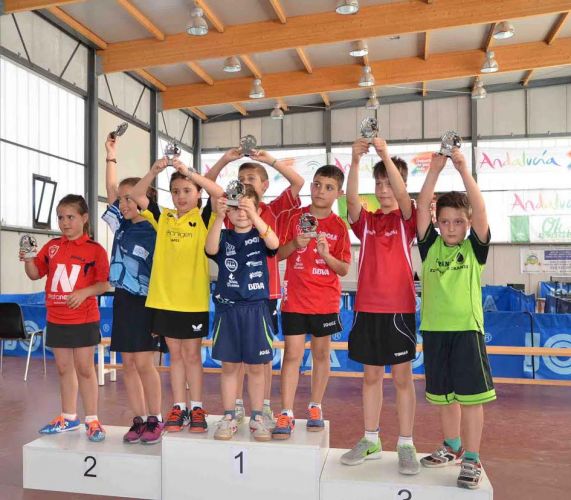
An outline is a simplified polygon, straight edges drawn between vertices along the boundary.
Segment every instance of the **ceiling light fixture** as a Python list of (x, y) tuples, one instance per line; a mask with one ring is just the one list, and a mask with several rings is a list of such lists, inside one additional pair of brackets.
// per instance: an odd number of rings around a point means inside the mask
[(471, 94), (472, 99), (482, 99), (486, 98), (487, 94), (487, 92), (485, 88), (484, 89), (483, 81), (478, 77), (476, 77)]
[(261, 83), (261, 79), (254, 79), (251, 88), (249, 95), (249, 97), (253, 99), (257, 99), (264, 98), (265, 96), (265, 91), (262, 86)]
[(187, 34), (195, 36), (205, 36), (208, 32), (208, 25), (206, 21), (203, 16), (203, 10), (196, 6), (191, 10), (191, 18), (187, 26), (186, 30)]
[(226, 72), (237, 72), (241, 71), (241, 64), (239, 59), (235, 56), (230, 56), (225, 59), (224, 62), (223, 70)]
[(483, 73), (493, 73), (498, 71), (499, 69), (498, 63), (495, 59), (495, 55), (493, 51), (486, 51), (486, 58), (482, 66), (480, 71)]
[(493, 38), (497, 40), (501, 40), (510, 38), (514, 36), (515, 32), (514, 26), (508, 21), (502, 21), (496, 25), (493, 34)]
[(336, 10), (337, 13), (343, 15), (349, 15), (356, 14), (359, 9), (359, 4), (358, 0), (343, 0), (338, 3)]
[(365, 65), (367, 66), (363, 66), (361, 78), (360, 79), (358, 85), (362, 87), (367, 87), (374, 86), (375, 84), (375, 80), (371, 70), (371, 66)]
[(362, 57), (368, 55), (368, 47), (365, 41), (356, 41), (352, 43), (351, 49), (349, 53), (349, 54), (354, 57)]
[(281, 108), (280, 107), (279, 103), (276, 103), (270, 115), (271, 118), (277, 120), (283, 120), (284, 116), (284, 114)]
[(365, 107), (369, 110), (374, 110), (378, 109), (379, 105), (379, 102), (376, 94), (374, 90), (370, 92), (370, 94)]

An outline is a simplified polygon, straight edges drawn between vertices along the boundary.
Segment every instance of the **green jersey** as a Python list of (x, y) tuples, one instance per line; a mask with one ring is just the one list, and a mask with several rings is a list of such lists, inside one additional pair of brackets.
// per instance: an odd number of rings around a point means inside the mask
[(468, 238), (458, 245), (447, 246), (439, 234), (431, 223), (423, 240), (419, 240), (418, 245), (423, 263), (422, 272), (421, 331), (476, 331), (483, 332), (483, 314), (481, 288), (481, 274), (485, 265), (489, 247), (490, 235), (488, 231), (487, 243), (481, 243), (475, 232), (470, 231)]

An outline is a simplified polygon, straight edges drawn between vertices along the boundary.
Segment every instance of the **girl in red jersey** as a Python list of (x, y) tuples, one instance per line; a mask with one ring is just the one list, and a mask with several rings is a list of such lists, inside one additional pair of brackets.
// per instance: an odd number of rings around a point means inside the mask
[(79, 389), (86, 415), (85, 424), (88, 440), (99, 442), (105, 439), (105, 432), (98, 420), (97, 413), (98, 388), (94, 362), (93, 347), (100, 342), (99, 322), (100, 318), (96, 298), (109, 288), (108, 278), (109, 268), (107, 253), (103, 247), (89, 238), (88, 209), (85, 199), (81, 196), (70, 194), (61, 199), (57, 207), (58, 224), (63, 236), (51, 240), (43, 247), (35, 258), (24, 258), (24, 252), (20, 251), (20, 260), (25, 262), (25, 272), (30, 279), (36, 280), (46, 276), (46, 306), (47, 310), (46, 345), (53, 350), (60, 379), (62, 413), (38, 431), (43, 434), (53, 434), (79, 429), (80, 423), (77, 414), (77, 394)]

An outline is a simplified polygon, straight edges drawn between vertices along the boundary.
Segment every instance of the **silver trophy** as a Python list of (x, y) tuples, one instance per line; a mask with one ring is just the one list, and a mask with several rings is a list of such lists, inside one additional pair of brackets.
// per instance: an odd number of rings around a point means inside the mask
[(302, 235), (312, 238), (317, 238), (317, 231), (318, 221), (316, 217), (309, 213), (305, 213), (301, 215), (299, 220), (298, 227)]
[(244, 196), (245, 192), (245, 185), (238, 180), (232, 180), (228, 185), (226, 189), (227, 202), (227, 206), (234, 207), (238, 207), (240, 199)]
[(240, 139), (240, 149), (244, 156), (251, 156), (251, 155), (257, 144), (256, 138), (252, 135), (246, 135)]
[(174, 159), (179, 157), (181, 153), (181, 150), (179, 146), (174, 142), (168, 142), (164, 149), (164, 155), (168, 160), (167, 166), (173, 166), (173, 161)]
[(451, 157), (453, 148), (461, 148), (462, 140), (458, 133), (454, 131), (448, 131), (444, 133), (441, 139), (441, 147), (439, 153), (444, 156)]
[(20, 250), (24, 252), (23, 257), (26, 258), (35, 258), (37, 255), (37, 241), (33, 235), (25, 234), (21, 236), (19, 244)]
[(369, 117), (362, 120), (360, 127), (361, 137), (368, 139), (369, 142), (373, 142), (371, 141), (378, 136), (379, 130), (377, 118)]
[(124, 134), (128, 127), (128, 123), (126, 122), (122, 122), (122, 123), (118, 125), (116, 129), (109, 134), (110, 138), (112, 139), (116, 139), (116, 138), (121, 136)]

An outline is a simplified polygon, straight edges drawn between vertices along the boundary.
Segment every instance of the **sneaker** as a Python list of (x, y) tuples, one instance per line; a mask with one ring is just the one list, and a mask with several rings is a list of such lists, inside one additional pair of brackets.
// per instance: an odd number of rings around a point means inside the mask
[(290, 417), (286, 414), (280, 414), (277, 419), (276, 425), (272, 432), (272, 438), (274, 439), (283, 440), (288, 439), (291, 435), (294, 429), (295, 425), (295, 418)]
[(66, 419), (61, 415), (52, 420), (46, 425), (39, 430), (39, 433), (44, 434), (55, 434), (79, 429), (80, 423), (79, 417), (73, 420)]
[(271, 430), (267, 427), (266, 422), (267, 418), (262, 415), (258, 415), (255, 419), (250, 418), (249, 425), (250, 430), (252, 435), (256, 441), (268, 441), (272, 439), (272, 434)]
[(101, 425), (98, 420), (94, 420), (88, 423), (85, 423), (86, 433), (89, 440), (93, 442), (102, 442), (105, 438), (105, 431)]
[(139, 442), (142, 435), (145, 429), (145, 423), (140, 416), (133, 417), (133, 423), (128, 432), (123, 436), (123, 440), (125, 443), (134, 444)]
[(450, 465), (455, 465), (461, 463), (464, 453), (464, 449), (460, 448), (456, 453), (451, 447), (443, 443), (443, 445), (436, 450), (430, 455), (422, 458), (420, 461), (423, 466), (430, 468), (444, 467)]
[(238, 429), (238, 424), (236, 419), (228, 418), (224, 417), (216, 423), (216, 428), (214, 434), (214, 439), (219, 440), (230, 440), (237, 431)]
[(163, 432), (165, 425), (162, 421), (161, 423), (156, 416), (149, 416), (146, 423), (144, 427), (144, 431), (140, 437), (140, 441), (144, 444), (153, 444), (157, 443), (161, 441)]
[(457, 480), (457, 485), (463, 488), (474, 489), (478, 488), (481, 482), (482, 478), (482, 467), (480, 462), (476, 462), (467, 460), (463, 460), (461, 463), (461, 470)]
[(187, 415), (187, 410), (181, 410), (180, 406), (174, 405), (167, 415), (166, 422), (164, 426), (164, 430), (168, 432), (177, 432), (181, 431), (185, 424), (187, 425), (188, 416)]
[(207, 414), (202, 407), (194, 407), (190, 412), (190, 422), (189, 431), (193, 433), (198, 433), (207, 432), (207, 423), (206, 418)]
[(243, 404), (236, 404), (235, 409), (236, 420), (238, 425), (240, 425), (244, 422), (245, 416), (245, 408)]
[(276, 424), (274, 416), (270, 406), (268, 406), (264, 405), (262, 411), (262, 417), (267, 428), (271, 430), (275, 428)]
[(325, 427), (321, 409), (318, 407), (313, 406), (309, 408), (309, 417), (307, 421), (306, 428), (307, 426), (307, 431), (314, 432), (322, 431)]
[(349, 465), (357, 465), (361, 464), (366, 460), (373, 460), (380, 459), (382, 449), (380, 440), (376, 443), (374, 443), (364, 437), (351, 449), (351, 450), (342, 455), (340, 460), (342, 464)]
[(420, 471), (420, 465), (416, 455), (416, 448), (411, 445), (403, 445), (397, 447), (398, 457), (398, 469), (400, 474), (407, 475), (417, 475)]

